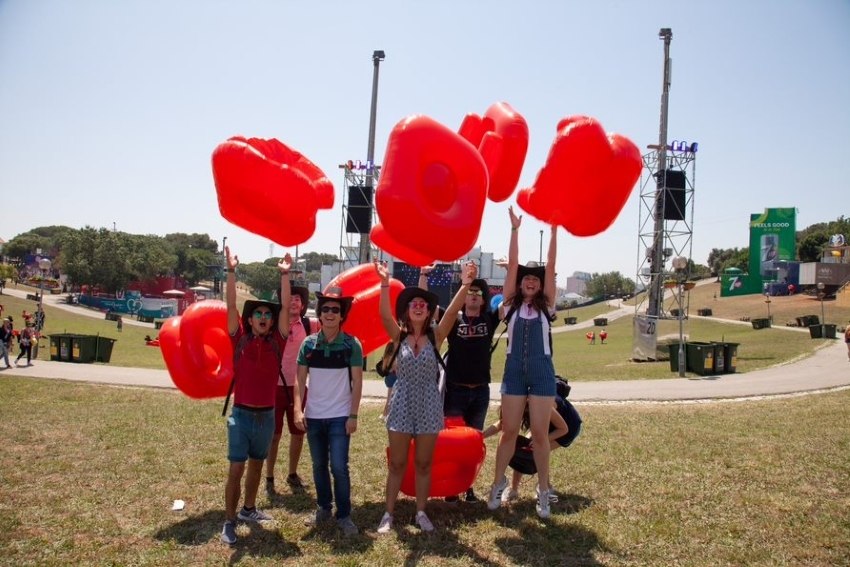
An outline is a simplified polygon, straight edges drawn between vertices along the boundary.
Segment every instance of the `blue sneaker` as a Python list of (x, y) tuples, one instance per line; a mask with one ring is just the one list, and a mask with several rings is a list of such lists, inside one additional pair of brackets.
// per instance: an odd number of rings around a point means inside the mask
[(268, 515), (256, 508), (249, 509), (243, 506), (238, 515), (238, 519), (245, 521), (254, 522), (261, 522), (270, 521), (273, 519)]
[(236, 529), (236, 521), (225, 521), (221, 534), (221, 541), (227, 545), (231, 545), (235, 544), (237, 540)]

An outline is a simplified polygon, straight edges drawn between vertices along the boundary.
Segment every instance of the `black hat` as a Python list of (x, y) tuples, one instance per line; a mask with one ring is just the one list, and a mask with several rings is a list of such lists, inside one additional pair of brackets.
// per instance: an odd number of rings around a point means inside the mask
[(340, 303), (341, 311), (341, 318), (345, 319), (350, 311), (353, 301), (353, 296), (342, 296), (342, 289), (338, 287), (331, 287), (326, 289), (324, 293), (316, 292), (317, 302), (316, 312), (320, 312), (324, 302), (333, 301)]
[[(306, 286), (301, 284), (304, 282), (297, 282), (294, 280), (290, 280), (290, 288), (291, 294), (298, 294), (301, 298), (301, 304), (302, 304), (300, 316), (304, 317), (308, 308), (309, 296), (309, 290)], [(283, 296), (279, 287), (278, 294), (279, 301)]]
[(396, 319), (401, 320), (403, 315), (406, 311), (409, 302), (415, 298), (422, 298), (427, 302), (429, 311), (432, 315), (437, 308), (438, 296), (430, 291), (414, 286), (405, 288), (398, 297), (396, 303)]
[(483, 292), (482, 296), (484, 309), (486, 310), (490, 309), (490, 300), (489, 285), (486, 280), (480, 278), (476, 278), (471, 282), (470, 287), (475, 287), (479, 289)]
[(277, 321), (280, 311), (280, 304), (261, 300), (246, 300), (242, 312), (242, 320), (243, 328), (246, 332), (250, 327), (250, 319), (253, 315), (253, 311), (262, 306), (267, 306), (273, 315), (273, 321)]
[(518, 265), (517, 274), (517, 278), (516, 282), (518, 287), (525, 276), (533, 276), (538, 278), (541, 282), (542, 285), (545, 280), (545, 266), (536, 262), (532, 261), (525, 265)]

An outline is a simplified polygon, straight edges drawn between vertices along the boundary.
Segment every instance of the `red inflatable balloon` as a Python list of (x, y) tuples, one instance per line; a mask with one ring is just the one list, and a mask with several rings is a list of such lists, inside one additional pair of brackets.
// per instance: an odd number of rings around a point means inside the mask
[[(464, 424), (461, 417), (445, 418), (445, 428), (438, 434), (433, 457), (429, 497), (441, 497), (454, 496), (463, 493), (472, 486), (483, 464), (486, 454), (486, 449), (481, 432)], [(415, 496), (415, 439), (410, 444), (407, 465), (401, 486), (401, 491), (408, 496)]]
[(226, 307), (222, 301), (208, 300), (192, 304), (181, 317), (168, 318), (160, 330), (159, 343), (163, 357), (173, 382), (187, 396), (200, 399), (226, 396), (233, 374), (233, 349), (227, 332)]
[(180, 341), (180, 317), (171, 317), (164, 322), (159, 333), (160, 349), (173, 383), (186, 395), (192, 398), (204, 398), (204, 385), (195, 379), (194, 369), (181, 348)]
[(371, 230), (371, 239), (379, 247), (391, 255), (412, 265), (423, 266), (438, 260), (450, 261), (460, 258), (474, 246), (479, 234), (487, 192), (488, 174), (483, 158), (476, 148), (458, 134), (426, 116), (411, 116), (395, 125), (390, 135), (375, 200), (380, 222)]
[[(364, 356), (369, 354), (385, 345), (389, 340), (389, 336), (386, 332), (381, 321), (379, 307), (381, 288), (381, 281), (372, 264), (363, 264), (350, 269), (338, 275), (326, 286), (325, 290), (334, 287), (341, 287), (344, 296), (350, 296), (354, 298), (350, 312), (344, 324), (345, 332), (354, 336), (360, 341)], [(390, 300), (393, 307), (404, 286), (400, 281), (390, 278)]]
[(495, 202), (501, 202), (511, 196), (518, 183), (527, 152), (529, 133), (527, 124), (523, 116), (515, 111), (509, 104), (502, 102), (491, 105), (482, 117), (471, 113), (466, 116), (459, 130), (459, 134), (478, 148), (487, 166), (489, 177), (488, 198)]
[(249, 231), (267, 238), (283, 246), (294, 246), (307, 241), (315, 231), (315, 219), (318, 208), (332, 208), (334, 201), (333, 185), (321, 170), (306, 157), (275, 139), (247, 138), (236, 136), (217, 146), (212, 155), (212, 165), (220, 212), (228, 221)]
[(199, 369), (197, 380), (209, 383), (211, 389), (217, 391), (221, 389), (221, 382), (224, 382), (224, 396), (233, 374), (233, 346), (227, 330), (227, 306), (222, 300), (207, 300), (194, 303), (187, 308), (182, 317), (180, 328), (181, 348), (195, 367)]
[(616, 134), (606, 135), (600, 123), (593, 118), (585, 116), (571, 116), (558, 123), (557, 134), (545, 163), (532, 187), (520, 190), (516, 201), (522, 209), (547, 224), (562, 226), (576, 236), (591, 236), (605, 231), (618, 216), (640, 175), (642, 164), (639, 148), (627, 138)]

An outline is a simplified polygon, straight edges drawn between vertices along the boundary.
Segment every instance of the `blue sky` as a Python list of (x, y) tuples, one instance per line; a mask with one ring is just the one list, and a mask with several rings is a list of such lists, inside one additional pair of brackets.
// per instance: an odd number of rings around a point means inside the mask
[[(328, 174), (336, 187), (336, 206), (319, 213), (317, 233), (299, 250), (339, 253), (343, 178), (337, 164), (366, 157), (374, 49), (382, 49), (375, 154), (380, 163), (390, 129), (408, 114), (426, 114), (456, 130), (467, 112), (483, 113), (492, 102), (506, 101), (526, 117), (532, 137), (519, 187), (529, 186), (545, 159), (560, 118), (578, 113), (596, 117), (608, 130), (628, 136), (643, 150), (658, 140), (663, 51), (658, 28), (673, 28), (669, 138), (700, 142), (695, 167), (693, 260), (704, 263), (712, 247), (748, 246), (748, 215), (770, 207), (798, 207), (797, 228), (848, 215), (850, 167), (850, 3), (844, 0), (710, 1), (539, 1), (404, 1), (318, 2), (183, 0), (3, 0), (0, 5), (0, 237), (6, 239), (39, 225), (113, 227), (132, 233), (202, 232), (227, 241), (244, 262), (266, 258), (270, 242), (227, 223), (218, 211), (209, 158), (215, 146), (234, 134), (276, 138), (304, 153)], [(638, 265), (638, 185), (616, 223), (603, 234), (585, 239), (559, 232), (558, 281), (575, 271), (604, 272), (617, 270), (633, 279)], [(488, 204), (478, 243), (498, 256), (507, 253), (509, 199), (506, 203)], [(520, 261), (537, 260), (542, 224), (526, 215), (520, 237)]]

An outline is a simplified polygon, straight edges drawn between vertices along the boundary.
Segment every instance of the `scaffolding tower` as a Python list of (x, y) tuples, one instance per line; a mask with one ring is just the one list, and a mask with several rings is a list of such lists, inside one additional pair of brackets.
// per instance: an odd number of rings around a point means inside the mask
[[(646, 287), (646, 293), (641, 295), (636, 307), (636, 314), (644, 314), (661, 319), (677, 318), (679, 313), (687, 314), (687, 296), (683, 300), (681, 294), (665, 293), (665, 282), (668, 289), (671, 283), (689, 275), (692, 252), (696, 144), (673, 142), (666, 152), (665, 161), (666, 168), (662, 169), (657, 146), (649, 146), (653, 151), (644, 155), (640, 189), (640, 200), (637, 283)], [(688, 259), (688, 267), (684, 273), (673, 269), (672, 262), (676, 258)], [(657, 254), (656, 246), (660, 246), (661, 254)]]
[(339, 256), (341, 260), (340, 273), (362, 263), (365, 257), (367, 260), (377, 258), (378, 250), (370, 243), (369, 234), (376, 219), (373, 203), (374, 191), (379, 179), (380, 167), (370, 162), (359, 162), (349, 161), (338, 166), (344, 171), (343, 190), (343, 198), (340, 237), (340, 251)]

